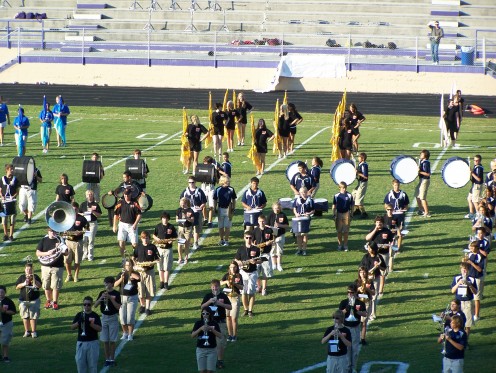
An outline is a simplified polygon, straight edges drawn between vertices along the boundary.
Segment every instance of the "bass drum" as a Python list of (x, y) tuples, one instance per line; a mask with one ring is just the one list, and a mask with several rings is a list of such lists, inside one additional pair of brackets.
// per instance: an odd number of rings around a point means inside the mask
[(467, 160), (459, 157), (451, 157), (444, 163), (441, 172), (442, 178), (446, 185), (452, 188), (456, 189), (464, 187), (470, 180), (470, 174), (471, 172), (469, 164)]
[(300, 161), (298, 160), (293, 162), (287, 167), (286, 172), (286, 176), (289, 182), (290, 180), (290, 183), (292, 179), (295, 174), (299, 172), (298, 167), (298, 163), (303, 161)]
[(14, 170), (13, 171), (13, 175), (17, 178), (21, 185), (28, 185), (32, 182), (34, 178), (35, 168), (35, 162), (33, 157), (25, 156), (21, 157), (14, 157), (12, 162)]
[(105, 194), (101, 199), (102, 206), (107, 209), (113, 209), (115, 206), (117, 202), (117, 198), (115, 195), (111, 194)]
[(391, 175), (401, 183), (406, 184), (413, 182), (417, 178), (418, 174), (418, 165), (414, 158), (410, 156), (403, 155), (399, 155), (393, 159), (391, 163), (390, 168)]
[(83, 162), (82, 177), (82, 181), (86, 183), (100, 183), (102, 174), (102, 164), (100, 161), (84, 160)]
[(145, 176), (146, 170), (145, 161), (142, 159), (127, 159), (126, 162), (125, 167), (125, 171), (126, 171), (130, 172), (132, 179), (137, 180), (145, 179), (144, 178), (144, 174)]
[(341, 182), (345, 182), (347, 186), (348, 186), (354, 182), (356, 178), (356, 171), (355, 164), (350, 160), (342, 158), (335, 161), (331, 166), (330, 171), (330, 175), (335, 184), (339, 184)]
[(137, 201), (143, 213), (149, 210), (150, 210), (153, 205), (153, 200), (151, 196), (147, 194), (142, 194), (138, 199), (138, 201)]

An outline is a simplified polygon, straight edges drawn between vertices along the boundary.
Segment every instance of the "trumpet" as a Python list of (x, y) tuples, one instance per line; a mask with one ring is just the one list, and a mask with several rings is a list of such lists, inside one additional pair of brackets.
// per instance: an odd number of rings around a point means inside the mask
[[(209, 331), (205, 330), (203, 335), (202, 337), (205, 341), (203, 345), (203, 346), (207, 347), (211, 345), (209, 344), (208, 339), (208, 332)], [(208, 318), (204, 318), (204, 325), (208, 327)]]
[(212, 299), (214, 300), (213, 305), (209, 307), (215, 312), (214, 317), (218, 317), (219, 316), (218, 309), (218, 305), (217, 307), (216, 303), (218, 299), (218, 296), (220, 292), (220, 290), (216, 291), (211, 293), (215, 296)]
[(82, 331), (81, 336), (84, 337), (86, 336), (85, 330), (86, 318), (85, 312), (83, 307), (81, 318), (81, 327)]
[(350, 314), (345, 320), (349, 322), (356, 322), (357, 320), (354, 314), (355, 310), (354, 311), (355, 303), (356, 301), (355, 296), (351, 296), (348, 298), (350, 309)]
[(337, 324), (335, 324), (334, 327), (334, 340), (336, 344), (337, 350), (338, 351), (340, 351), (339, 346), (339, 336), (340, 332)]
[(104, 296), (104, 303), (105, 307), (104, 311), (106, 312), (109, 311), (109, 306), (108, 308), (109, 300), (109, 293), (107, 288), (105, 286), (104, 291), (105, 292), (101, 295)]

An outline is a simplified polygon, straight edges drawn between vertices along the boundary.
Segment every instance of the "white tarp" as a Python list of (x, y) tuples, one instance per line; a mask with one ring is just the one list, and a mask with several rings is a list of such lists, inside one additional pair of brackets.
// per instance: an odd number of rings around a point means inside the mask
[(282, 69), (279, 75), (285, 77), (306, 78), (341, 78), (346, 76), (345, 56), (335, 56), (315, 54), (309, 55), (287, 55), (282, 58)]

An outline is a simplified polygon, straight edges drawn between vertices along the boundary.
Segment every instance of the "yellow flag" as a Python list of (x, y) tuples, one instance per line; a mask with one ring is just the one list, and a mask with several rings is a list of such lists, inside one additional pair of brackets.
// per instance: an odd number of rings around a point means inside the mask
[[(240, 126), (236, 121), (236, 128), (237, 142), (240, 143), (241, 139), (241, 131)], [(237, 91), (233, 90), (232, 100), (234, 104), (234, 108), (236, 109), (239, 109), (237, 102), (236, 92)]]
[(279, 117), (279, 99), (277, 99), (276, 102), (275, 110), (274, 115), (274, 130), (275, 138), (274, 136), (273, 154), (275, 154), (279, 152), (279, 151), (282, 147), (282, 140), (280, 136), (279, 135), (278, 129)]
[(212, 97), (212, 95), (210, 91), (209, 92), (209, 106), (208, 110), (209, 116), (209, 123), (207, 136), (205, 139), (205, 148), (207, 148), (212, 142), (212, 136), (214, 132), (213, 117)]
[(288, 103), (287, 95), (287, 91), (285, 91), (283, 102), (283, 104), (287, 105)]
[(330, 142), (332, 147), (331, 158), (331, 162), (335, 161), (341, 157), (339, 149), (339, 132), (342, 118), (346, 109), (346, 104), (347, 94), (345, 89), (342, 98), (336, 109), (335, 114), (334, 112), (332, 131), (331, 138)]
[(189, 142), (187, 136), (188, 119), (185, 107), (183, 107), (183, 134), (181, 138), (181, 148), (180, 161), (186, 169), (189, 165), (190, 153)]
[(250, 120), (251, 124), (251, 128), (252, 140), (251, 146), (247, 156), (250, 160), (251, 159), (257, 170), (261, 169), (261, 163), (260, 158), (255, 145), (255, 131), (256, 133), (255, 127), (253, 114), (252, 113)]
[[(227, 88), (224, 97), (222, 110), (225, 112), (227, 108), (228, 96), (228, 90)], [(227, 132), (223, 138), (223, 140), (227, 142)]]

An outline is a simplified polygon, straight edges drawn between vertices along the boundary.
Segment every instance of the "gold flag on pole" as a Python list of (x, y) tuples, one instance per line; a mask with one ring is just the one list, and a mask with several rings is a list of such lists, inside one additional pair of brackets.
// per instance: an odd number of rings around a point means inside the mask
[(247, 155), (248, 158), (251, 159), (257, 170), (257, 173), (261, 168), (261, 163), (260, 159), (255, 143), (255, 134), (256, 130), (255, 127), (253, 113), (251, 116), (250, 122), (251, 120), (251, 125), (252, 143), (250, 149)]
[(273, 148), (273, 154), (279, 153), (279, 152), (282, 147), (282, 140), (280, 136), (279, 135), (278, 127), (279, 119), (279, 99), (277, 99), (276, 102), (275, 110), (274, 115), (274, 135), (275, 133)]
[(339, 134), (340, 130), (341, 120), (344, 114), (346, 108), (346, 104), (347, 94), (345, 89), (342, 98), (336, 109), (335, 113), (334, 113), (332, 130), (330, 142), (332, 147), (331, 154), (331, 163), (341, 158), (339, 147)]
[(181, 148), (180, 161), (183, 165), (183, 167), (185, 170), (189, 169), (190, 159), (190, 153), (189, 142), (187, 136), (188, 119), (186, 109), (187, 108), (183, 107), (183, 133), (181, 139)]

